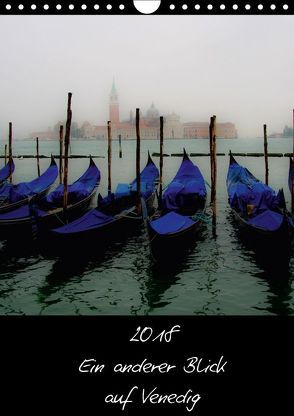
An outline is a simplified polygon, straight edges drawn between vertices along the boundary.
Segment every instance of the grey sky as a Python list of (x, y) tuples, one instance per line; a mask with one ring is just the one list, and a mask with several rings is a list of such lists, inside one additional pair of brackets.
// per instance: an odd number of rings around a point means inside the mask
[(231, 121), (235, 123), (241, 137), (262, 136), (262, 124), (267, 122), (269, 131), (278, 131), (291, 124), (291, 112), (294, 105), (294, 16), (116, 16), (0, 16), (0, 139), (6, 138), (8, 121), (13, 121), (16, 138), (26, 137), (32, 130), (44, 130), (65, 116), (67, 92), (73, 91), (73, 120), (80, 122), (87, 120), (94, 124), (105, 124), (108, 118), (108, 99), (113, 76), (115, 77), (119, 94), (121, 117), (128, 117), (130, 109), (138, 107), (145, 111), (153, 101), (162, 114), (174, 111), (180, 114), (182, 121), (207, 121), (212, 114), (216, 114), (219, 121)]

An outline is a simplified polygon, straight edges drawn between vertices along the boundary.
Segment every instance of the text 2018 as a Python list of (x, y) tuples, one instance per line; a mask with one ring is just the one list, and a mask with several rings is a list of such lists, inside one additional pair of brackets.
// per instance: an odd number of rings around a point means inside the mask
[(140, 326), (136, 329), (136, 333), (135, 334), (130, 340), (130, 342), (141, 342), (143, 343), (148, 341), (155, 342), (153, 341), (165, 342), (169, 343), (172, 339), (173, 334), (174, 334), (181, 331), (181, 329), (180, 325), (175, 325), (169, 330), (164, 330), (160, 332), (160, 333), (156, 335), (151, 327), (147, 327), (141, 328)]

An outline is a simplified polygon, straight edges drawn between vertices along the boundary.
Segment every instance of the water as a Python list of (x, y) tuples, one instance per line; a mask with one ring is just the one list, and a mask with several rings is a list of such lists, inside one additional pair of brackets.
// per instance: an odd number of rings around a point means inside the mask
[[(232, 220), (227, 202), (225, 182), (229, 157), (218, 157), (217, 213), (217, 237), (213, 238), (211, 225), (207, 224), (195, 244), (185, 258), (167, 269), (153, 263), (143, 229), (135, 235), (126, 235), (108, 247), (101, 253), (94, 247), (89, 253), (86, 247), (76, 247), (72, 256), (56, 255), (38, 247), (12, 247), (0, 239), (0, 314), (134, 314), (213, 315), (217, 314), (234, 315), (289, 315), (294, 313), (293, 260), (286, 275), (280, 275), (264, 268), (250, 248), (244, 245)], [(123, 159), (118, 159), (118, 142), (113, 142), (113, 188), (119, 182), (128, 182), (135, 177), (135, 141), (123, 142)], [(284, 187), (288, 206), (290, 206), (290, 197), (287, 184), (289, 158), (269, 158), (270, 184), (276, 189)], [(217, 152), (263, 152), (263, 141), (260, 139), (217, 140)], [(165, 141), (164, 150), (167, 154), (180, 152), (184, 146), (188, 152), (208, 152), (208, 140)], [(71, 153), (107, 156), (106, 142), (88, 141), (72, 141)], [(36, 161), (31, 159), (17, 160), (14, 181), (30, 180), (36, 176)], [(264, 158), (253, 158), (237, 157), (238, 162), (247, 166), (260, 180), (264, 178)], [(166, 157), (164, 161), (164, 183), (168, 184), (182, 161), (179, 157)], [(269, 139), (269, 152), (291, 152), (292, 141), (287, 139)], [(70, 164), (70, 177), (75, 180), (88, 166), (88, 159), (71, 159)], [(35, 152), (35, 142), (14, 142), (14, 154), (31, 154)], [(107, 157), (95, 160), (103, 174), (99, 192), (105, 194), (107, 185)], [(148, 149), (152, 152), (159, 152), (158, 141), (142, 141), (142, 167), (146, 162)], [(210, 180), (209, 157), (194, 157), (193, 161), (197, 163), (208, 183)], [(40, 142), (40, 154), (59, 153), (59, 147), (57, 142)], [(50, 159), (41, 159), (41, 170), (46, 169)], [(0, 167), (5, 163), (0, 158)], [(153, 158), (157, 164), (159, 158)]]

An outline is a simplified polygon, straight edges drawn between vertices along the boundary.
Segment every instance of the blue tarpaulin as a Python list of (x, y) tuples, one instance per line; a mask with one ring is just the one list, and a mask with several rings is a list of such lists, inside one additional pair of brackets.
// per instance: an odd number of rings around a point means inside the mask
[[(48, 214), (51, 209), (62, 207), (63, 197), (63, 191), (60, 196), (60, 190), (63, 190), (63, 185), (57, 187), (57, 189), (50, 194), (37, 201), (31, 199), (29, 203), (11, 211), (6, 213), (0, 214), (0, 223), (9, 220), (15, 220), (32, 217), (32, 216), (41, 217)], [(91, 159), (89, 168), (86, 171), (80, 178), (71, 185), (69, 185), (69, 195), (68, 203), (78, 202), (91, 194), (96, 186), (99, 184), (100, 178), (100, 171)]]
[[(95, 187), (99, 184), (100, 180), (100, 172), (95, 164), (91, 158), (89, 167), (86, 171), (80, 178), (70, 185), (68, 187), (68, 204), (70, 205), (82, 200), (91, 194)], [(41, 207), (46, 207), (47, 209), (51, 209), (61, 207), (63, 203), (64, 191), (64, 186), (65, 185), (61, 184), (52, 192), (42, 199), (41, 204), (40, 202)]]
[(46, 190), (49, 186), (53, 184), (57, 177), (58, 173), (58, 168), (53, 158), (52, 157), (51, 163), (47, 170), (41, 175), (35, 179), (29, 182), (24, 182), (14, 185), (9, 183), (5, 183), (0, 190), (0, 199), (5, 200), (9, 203), (14, 203), (32, 196), (41, 193)]
[(293, 157), (290, 157), (289, 175), (288, 180), (288, 184), (290, 192), (292, 193), (292, 186), (294, 179), (294, 161)]
[[(115, 193), (109, 195), (104, 198), (100, 197), (98, 208), (93, 209), (78, 219), (66, 225), (53, 230), (52, 231), (57, 234), (67, 234), (84, 233), (92, 229), (98, 229), (104, 225), (116, 220), (115, 216), (111, 215), (107, 215), (102, 212), (103, 207), (110, 205), (110, 208), (116, 201), (119, 205), (121, 212), (128, 207), (135, 203), (135, 199), (130, 196), (135, 196), (133, 192), (136, 190), (136, 179), (130, 184), (120, 184), (118, 185)], [(158, 170), (149, 155), (147, 164), (141, 173), (141, 196), (144, 198), (148, 198), (155, 190), (159, 174)], [(126, 207), (123, 201), (125, 197), (131, 197), (127, 203)]]
[[(144, 199), (148, 199), (154, 191), (157, 185), (159, 174), (158, 169), (153, 162), (149, 155), (148, 161), (146, 167), (142, 171), (140, 175), (141, 180), (140, 185), (141, 191), (141, 195)], [(135, 193), (137, 188), (137, 183), (135, 178), (130, 184), (120, 183), (117, 186), (115, 193), (112, 193), (103, 198), (99, 197), (98, 203), (99, 207), (103, 207), (110, 204), (114, 201), (118, 201), (125, 197), (135, 197)]]
[(191, 162), (189, 158), (184, 158), (181, 165), (176, 175), (165, 191), (163, 197), (163, 208), (166, 210), (180, 210), (190, 204), (195, 204), (195, 212), (197, 209), (197, 200), (206, 198), (206, 189), (204, 179), (198, 167)]
[(285, 208), (285, 203), (283, 191), (281, 190), (276, 194), (274, 190), (254, 177), (247, 169), (239, 165), (231, 155), (230, 160), (230, 164), (227, 177), (227, 187), (229, 199), (229, 203), (232, 209), (236, 211), (249, 225), (268, 231), (276, 231), (282, 226), (285, 215), (279, 210)]
[(248, 219), (248, 223), (256, 227), (269, 230), (269, 231), (273, 231), (277, 230), (281, 227), (284, 217), (282, 214), (269, 210), (265, 210), (260, 214), (252, 218)]
[(190, 217), (178, 214), (173, 211), (168, 213), (155, 220), (151, 221), (150, 225), (156, 233), (163, 235), (178, 232), (187, 228), (196, 223)]
[(106, 215), (97, 209), (93, 209), (84, 215), (73, 222), (70, 223), (54, 230), (56, 233), (65, 234), (79, 233), (81, 232), (88, 231), (94, 228), (98, 228), (103, 225), (111, 222), (114, 220), (113, 216)]
[(23, 205), (18, 208), (14, 209), (14, 210), (3, 213), (0, 214), (0, 224), (1, 222), (2, 221), (11, 220), (15, 220), (28, 217), (30, 216), (30, 213), (29, 204), (24, 204), (26, 205)]
[(229, 169), (227, 179), (227, 186), (230, 206), (235, 210), (243, 214), (247, 214), (248, 205), (252, 206), (251, 211), (252, 214), (258, 213), (267, 209), (276, 209), (279, 205), (280, 202), (274, 190), (270, 187), (259, 181), (245, 168), (236, 163), (231, 163)]
[(11, 160), (11, 167), (10, 169), (9, 162), (2, 168), (0, 170), (0, 183), (7, 179), (9, 177), (10, 173), (12, 174), (14, 172), (15, 168), (14, 162), (15, 161)]

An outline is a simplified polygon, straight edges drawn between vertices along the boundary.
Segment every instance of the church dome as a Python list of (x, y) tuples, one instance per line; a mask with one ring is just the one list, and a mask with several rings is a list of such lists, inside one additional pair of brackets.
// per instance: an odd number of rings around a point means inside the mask
[(153, 102), (151, 106), (148, 110), (146, 115), (147, 117), (148, 118), (158, 118), (159, 116), (159, 112), (154, 105), (154, 104)]
[(166, 117), (166, 121), (171, 122), (180, 122), (180, 116), (178, 115), (174, 112), (172, 113), (167, 115)]

